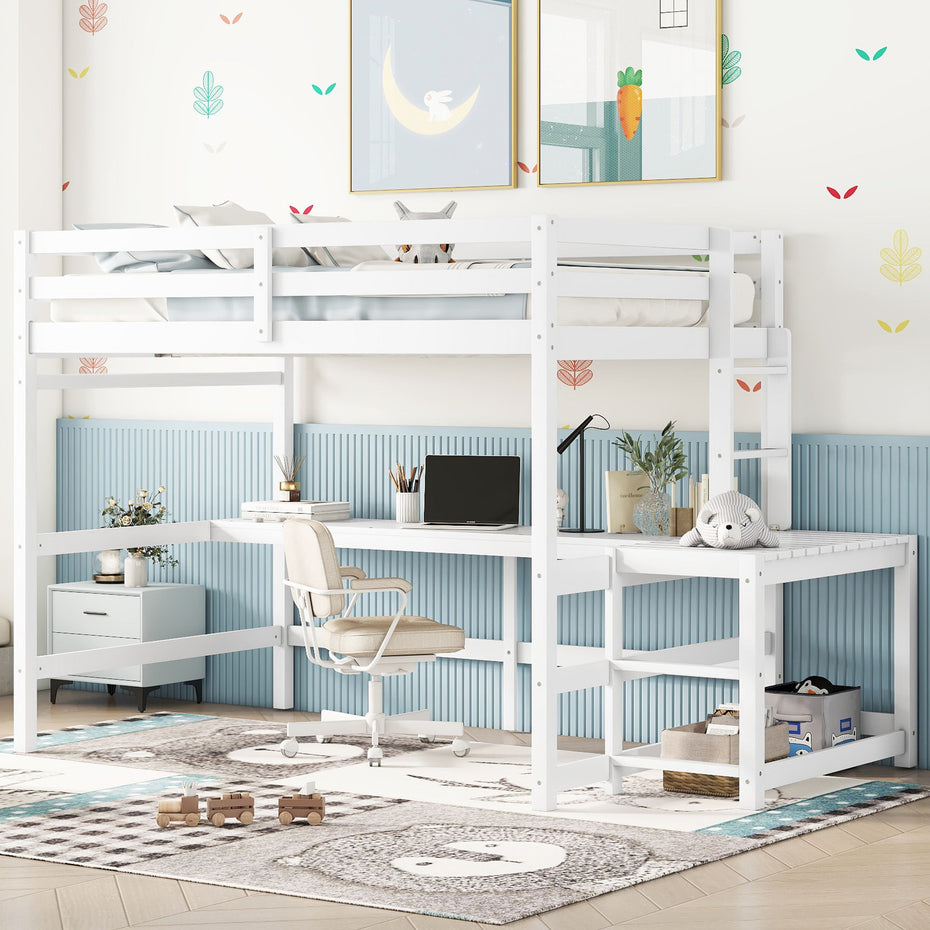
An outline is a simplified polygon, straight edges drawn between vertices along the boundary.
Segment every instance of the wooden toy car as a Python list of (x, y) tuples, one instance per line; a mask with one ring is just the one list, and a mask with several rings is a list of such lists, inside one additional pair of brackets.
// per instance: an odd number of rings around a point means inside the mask
[(197, 826), (200, 822), (199, 799), (197, 795), (184, 795), (176, 800), (158, 801), (156, 821), (159, 827), (166, 827), (172, 822), (182, 822), (189, 826)]
[(235, 817), (243, 824), (251, 824), (254, 819), (254, 798), (247, 792), (230, 792), (222, 794), (221, 798), (206, 798), (206, 819), (216, 826), (222, 826), (227, 817)]
[(321, 823), (325, 810), (325, 803), (321, 794), (315, 792), (308, 794), (296, 793), (290, 796), (282, 796), (278, 802), (278, 818), (281, 823), (286, 825), (292, 823), (295, 818), (305, 817), (309, 824), (314, 825)]

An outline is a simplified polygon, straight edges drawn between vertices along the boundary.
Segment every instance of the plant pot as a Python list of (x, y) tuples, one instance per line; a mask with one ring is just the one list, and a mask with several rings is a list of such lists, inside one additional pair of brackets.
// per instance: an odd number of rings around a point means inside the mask
[(124, 583), (125, 587), (141, 587), (146, 586), (148, 582), (147, 577), (148, 560), (138, 553), (130, 552), (124, 563)]
[(668, 494), (650, 488), (635, 504), (633, 510), (633, 522), (640, 531), (646, 535), (663, 536), (669, 534), (670, 526), (670, 498)]

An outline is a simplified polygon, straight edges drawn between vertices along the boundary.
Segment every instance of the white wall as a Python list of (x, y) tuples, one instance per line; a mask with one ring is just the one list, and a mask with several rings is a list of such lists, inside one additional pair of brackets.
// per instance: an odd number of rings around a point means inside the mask
[[(913, 245), (930, 250), (930, 213), (927, 209), (926, 128), (920, 109), (930, 8), (917, 4), (877, 9), (872, 0), (786, 0), (778, 4), (726, 1), (723, 28), (742, 57), (743, 75), (723, 90), (724, 128), (723, 181), (539, 189), (534, 176), (520, 172), (517, 191), (458, 191), (459, 217), (544, 212), (785, 230), (787, 238), (787, 316), (795, 346), (794, 413), (796, 432), (930, 434), (930, 406), (915, 401), (928, 395), (930, 367), (926, 365), (930, 271), (900, 287), (881, 276), (879, 253), (905, 228)], [(348, 194), (348, 0), (326, 4), (279, 0), (229, 7), (228, 17), (242, 10), (240, 22), (227, 26), (214, 5), (176, 0), (110, 3), (108, 26), (93, 37), (79, 28), (77, 7), (65, 9), (63, 64), (86, 76), (65, 79), (65, 221), (174, 221), (171, 204), (234, 200), (286, 223), (290, 205), (357, 219), (391, 217), (394, 195)], [(298, 418), (318, 422), (528, 425), (529, 410), (524, 361), (511, 359), (325, 359), (303, 364)], [(675, 417), (683, 429), (706, 427), (701, 365), (595, 363), (595, 379), (576, 390), (560, 386), (560, 422), (568, 424), (599, 410), (617, 427), (652, 429)], [(260, 392), (242, 391), (213, 399), (203, 391), (172, 397), (71, 394), (65, 407), (72, 415), (267, 420)], [(519, 10), (518, 160), (536, 163), (536, 3), (523, 0)], [(208, 120), (194, 113), (192, 89), (209, 68), (224, 87), (225, 109)], [(754, 429), (759, 396), (737, 391), (740, 426)], [(439, 208), (450, 198), (444, 192), (400, 195), (414, 209)], [(877, 321), (911, 322), (897, 335), (884, 332)], [(875, 50), (889, 47), (878, 61), (864, 61), (854, 49)], [(856, 184), (859, 190), (846, 201), (832, 198), (826, 187), (844, 192)], [(324, 98), (310, 88), (334, 82), (337, 89)], [(386, 394), (384, 383), (404, 387)]]

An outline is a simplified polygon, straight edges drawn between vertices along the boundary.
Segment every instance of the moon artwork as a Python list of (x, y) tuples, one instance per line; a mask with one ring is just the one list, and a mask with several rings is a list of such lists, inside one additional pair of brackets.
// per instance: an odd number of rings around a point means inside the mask
[(381, 0), (352, 0), (351, 191), (389, 191), (514, 186), (513, 128), (514, 29), (512, 0), (444, 0), (440, 7), (432, 0), (398, 0), (386, 6)]

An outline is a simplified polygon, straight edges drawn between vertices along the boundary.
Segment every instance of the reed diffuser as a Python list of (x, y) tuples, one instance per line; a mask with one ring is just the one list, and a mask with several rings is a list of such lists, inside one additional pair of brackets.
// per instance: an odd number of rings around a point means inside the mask
[(282, 475), (282, 479), (279, 483), (279, 491), (278, 500), (286, 502), (296, 502), (301, 500), (300, 482), (296, 478), (307, 457), (302, 455), (298, 458), (287, 456), (274, 455), (274, 459)]

